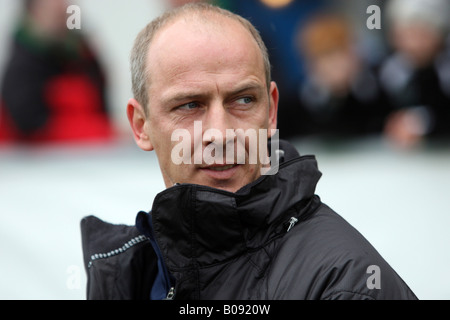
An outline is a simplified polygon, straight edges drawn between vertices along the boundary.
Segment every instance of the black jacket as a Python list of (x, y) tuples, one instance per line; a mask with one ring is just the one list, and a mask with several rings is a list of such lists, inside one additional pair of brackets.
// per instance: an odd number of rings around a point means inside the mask
[[(228, 192), (204, 186), (186, 184), (173, 186), (156, 195), (150, 215), (140, 212), (136, 221), (140, 231), (135, 226), (111, 225), (91, 216), (83, 219), (81, 224), (84, 255), (88, 277), (87, 299), (149, 299), (154, 283), (161, 282), (161, 271), (167, 267), (175, 299), (417, 299), (414, 294), (397, 274), (362, 235), (314, 195), (316, 184), (320, 176), (314, 156), (297, 156), (282, 163), (277, 174), (264, 176), (235, 193)], [(157, 254), (163, 256), (158, 266)], [(288, 154), (293, 152), (292, 147), (288, 146)], [(148, 219), (151, 227), (145, 225)]]

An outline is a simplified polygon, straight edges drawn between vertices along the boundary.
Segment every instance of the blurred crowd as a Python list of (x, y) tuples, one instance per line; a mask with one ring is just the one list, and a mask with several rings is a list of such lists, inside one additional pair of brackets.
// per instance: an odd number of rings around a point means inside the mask
[[(450, 136), (450, 39), (450, 2), (446, 0), (393, 0), (377, 2), (381, 15), (373, 17), (366, 10), (373, 3), (369, 1), (265, 0), (219, 1), (228, 5), (230, 9), (250, 19), (261, 32), (269, 48), (274, 71), (273, 76), (279, 87), (281, 96), (278, 117), (278, 124), (281, 138), (313, 136), (325, 139), (349, 139), (379, 135), (399, 148), (411, 148), (431, 140), (446, 143)], [(370, 18), (380, 19), (380, 30), (369, 29), (366, 22)]]
[[(450, 137), (450, 41), (449, 33), (450, 2), (446, 0), (390, 0), (377, 3), (381, 10), (381, 29), (369, 30), (365, 21), (371, 16), (366, 11), (369, 1), (295, 0), (211, 0), (211, 2), (248, 18), (258, 29), (267, 45), (273, 66), (272, 75), (280, 90), (278, 125), (281, 138), (310, 137), (350, 139), (378, 135), (403, 148), (413, 147), (430, 140), (447, 141)], [(108, 140), (114, 137), (114, 126), (106, 95), (107, 81), (100, 61), (79, 30), (67, 30), (67, 2), (59, 0), (23, 0), (23, 13), (11, 38), (10, 58), (5, 65), (0, 96), (0, 141), (65, 141)], [(169, 7), (178, 6), (193, 0), (166, 0)]]

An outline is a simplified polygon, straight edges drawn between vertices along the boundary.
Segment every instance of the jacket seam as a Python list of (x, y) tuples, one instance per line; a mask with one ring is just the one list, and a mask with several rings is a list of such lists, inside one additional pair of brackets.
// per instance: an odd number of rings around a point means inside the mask
[(141, 243), (147, 240), (148, 238), (142, 234), (131, 239), (120, 247), (109, 251), (104, 253), (96, 253), (91, 255), (90, 260), (88, 263), (87, 268), (89, 269), (92, 265), (94, 261), (100, 260), (108, 258), (119, 255), (120, 254), (125, 252), (136, 245)]

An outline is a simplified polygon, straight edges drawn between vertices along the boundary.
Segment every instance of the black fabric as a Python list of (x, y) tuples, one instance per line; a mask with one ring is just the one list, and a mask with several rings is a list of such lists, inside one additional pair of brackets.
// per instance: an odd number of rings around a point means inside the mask
[[(82, 245), (85, 265), (88, 276), (88, 281), (86, 291), (88, 299), (108, 299), (112, 300), (127, 299), (148, 299), (151, 287), (157, 272), (156, 257), (149, 241), (135, 242), (131, 241), (140, 235), (138, 231), (135, 227), (123, 225), (116, 225), (105, 222), (93, 216), (85, 217), (81, 222), (82, 240)], [(103, 258), (93, 259), (97, 254), (106, 255), (112, 253), (108, 258)], [(125, 250), (121, 253), (117, 255), (116, 251), (123, 248)]]
[[(362, 235), (336, 213), (320, 201), (319, 197), (315, 195), (315, 187), (321, 175), (313, 155), (284, 160), (277, 174), (264, 176), (235, 193), (198, 185), (184, 184), (168, 188), (156, 196), (151, 211), (155, 237), (169, 271), (175, 279), (175, 299), (417, 299), (411, 290)], [(108, 290), (122, 290), (122, 286), (129, 288), (133, 274), (124, 274), (119, 283), (111, 284), (114, 280), (110, 275), (116, 266), (126, 271), (129, 256), (152, 250), (150, 245), (142, 245), (116, 256), (113, 267), (109, 265), (109, 259), (96, 260), (88, 270), (90, 294), (87, 298), (101, 298), (101, 289), (108, 283)], [(367, 270), (371, 266), (376, 266), (380, 269), (379, 288), (374, 288), (368, 283), (371, 273)], [(84, 235), (86, 246), (91, 249), (108, 242)], [(132, 272), (146, 272), (154, 266), (155, 260), (147, 259)], [(95, 227), (96, 232), (103, 235), (109, 224), (103, 224), (101, 228)], [(135, 227), (128, 227), (120, 232), (126, 234)], [(149, 298), (150, 289), (139, 298)], [(133, 299), (137, 297), (122, 295), (120, 297)], [(92, 247), (86, 242), (98, 242)], [(115, 294), (107, 293), (104, 298)]]

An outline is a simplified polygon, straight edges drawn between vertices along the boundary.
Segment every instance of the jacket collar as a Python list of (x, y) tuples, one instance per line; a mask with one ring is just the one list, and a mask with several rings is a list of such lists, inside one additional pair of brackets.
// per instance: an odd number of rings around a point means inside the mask
[(263, 176), (235, 193), (225, 191), (205, 186), (190, 184), (176, 185), (163, 191), (157, 195), (154, 201), (151, 213), (152, 232), (166, 263), (170, 270), (180, 270), (197, 266), (205, 266), (220, 262), (242, 253), (259, 247), (276, 235), (286, 231), (290, 217), (300, 215), (298, 208), (299, 203), (310, 200), (314, 194), (316, 185), (321, 175), (317, 167), (317, 163), (314, 156), (306, 156), (300, 157), (296, 157), (281, 164), (277, 174)]

